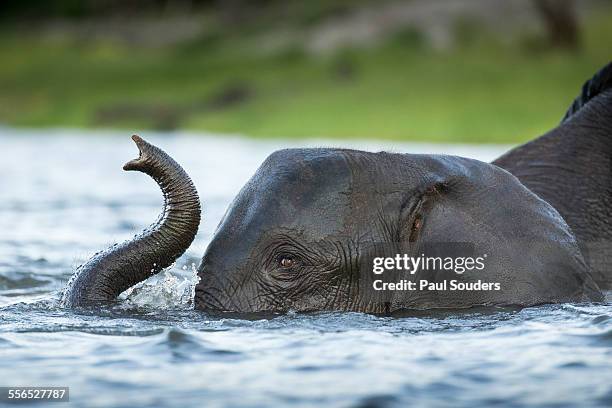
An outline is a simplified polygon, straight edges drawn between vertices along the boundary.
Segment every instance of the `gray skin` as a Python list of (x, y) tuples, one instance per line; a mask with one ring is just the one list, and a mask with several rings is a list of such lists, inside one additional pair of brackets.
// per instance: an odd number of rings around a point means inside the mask
[[(508, 305), (524, 306), (569, 301), (601, 301), (601, 288), (611, 281), (605, 253), (598, 252), (612, 235), (610, 151), (612, 69), (609, 65), (586, 83), (583, 93), (574, 103), (560, 126), (546, 135), (512, 151), (491, 164), (455, 156), (376, 153), (339, 149), (289, 149), (272, 153), (238, 194), (218, 227), (199, 268), (194, 302), (197, 309), (212, 312), (270, 312), (334, 310), (390, 313), (398, 310)], [(196, 233), (200, 209), (196, 191), (185, 172), (162, 151), (136, 138), (148, 165), (132, 166), (149, 174), (163, 173), (166, 210), (159, 223), (135, 239), (96, 256), (76, 272), (63, 297), (67, 306), (82, 306), (114, 300), (120, 292), (167, 266), (188, 247)], [(486, 256), (485, 269), (457, 274), (451, 271), (420, 271), (413, 275), (390, 274), (385, 281), (392, 282), (398, 279), (500, 283), (500, 290), (460, 291), (372, 291), (372, 257), (405, 253), (411, 256), (445, 256), (439, 245), (450, 242), (469, 243), (471, 252), (462, 256)]]
[(173, 159), (160, 149), (151, 145), (135, 134), (133, 139), (140, 151), (139, 157), (125, 164), (124, 171), (140, 171), (152, 177), (161, 188), (164, 198), (163, 210), (157, 221), (131, 240), (111, 247), (94, 255), (89, 261), (78, 268), (70, 280), (61, 296), (61, 303), (68, 307), (77, 307), (114, 301), (121, 292), (170, 266), (189, 246), (195, 237), (199, 226), (201, 209), (197, 192), (188, 175)]
[[(404, 309), (463, 308), (478, 305), (531, 305), (544, 303), (600, 299), (600, 293), (589, 272), (570, 229), (555, 209), (527, 189), (512, 175), (496, 166), (475, 160), (449, 156), (376, 153), (334, 149), (291, 149), (273, 153), (262, 165), (230, 206), (204, 256), (198, 272), (200, 279), (195, 295), (196, 307), (207, 311), (270, 312), (333, 310), (386, 313)], [(448, 241), (473, 242), (475, 255), (488, 254), (485, 270), (461, 274), (423, 271), (413, 276), (414, 280), (426, 279), (438, 282), (455, 278), (465, 283), (480, 280), (501, 283), (501, 291), (406, 291), (378, 293), (371, 289), (372, 268), (369, 255), (372, 247), (395, 248), (412, 256), (431, 255), (427, 244)]]
[(556, 208), (573, 230), (585, 258), (592, 269), (594, 278), (602, 289), (612, 289), (612, 214), (612, 62), (602, 69), (583, 86), (582, 92), (569, 109), (559, 126), (540, 137), (514, 149), (497, 159), (493, 163), (511, 172), (528, 188)]

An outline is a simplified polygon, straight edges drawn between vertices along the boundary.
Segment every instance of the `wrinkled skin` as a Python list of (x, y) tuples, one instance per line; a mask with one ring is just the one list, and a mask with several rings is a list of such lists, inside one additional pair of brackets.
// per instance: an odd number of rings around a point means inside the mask
[[(612, 216), (612, 89), (602, 93), (577, 112), (564, 120), (562, 125), (552, 130), (536, 140), (514, 149), (498, 159), (493, 163), (515, 174), (525, 186), (555, 207), (571, 227), (580, 245), (583, 254), (593, 271), (593, 276), (602, 289), (612, 289)], [(612, 68), (609, 79), (612, 83)]]
[[(570, 229), (555, 210), (524, 187), (514, 176), (493, 165), (460, 157), (377, 153), (332, 149), (298, 149), (279, 151), (270, 156), (234, 200), (206, 252), (199, 270), (200, 282), (196, 289), (196, 306), (204, 310), (226, 310), (239, 312), (337, 310), (348, 310), (380, 313), (409, 308), (462, 307), (477, 305), (522, 305), (598, 298), (599, 293), (588, 272)], [(476, 254), (489, 254), (486, 270), (454, 276), (466, 282), (480, 279), (501, 282), (502, 291), (454, 292), (400, 292), (385, 300), (362, 284), (373, 271), (365, 253), (372, 244), (396, 243), (407, 252), (416, 256), (424, 252), (424, 243), (450, 241), (474, 242)], [(416, 277), (439, 280), (453, 276), (440, 274), (434, 278), (424, 271)], [(535, 242), (542, 244), (530, 251)]]
[(201, 208), (197, 192), (189, 177), (179, 164), (160, 149), (148, 143), (135, 134), (132, 138), (139, 149), (139, 157), (125, 164), (124, 171), (140, 171), (152, 177), (158, 184), (164, 196), (164, 206), (158, 220), (132, 239), (96, 254), (87, 262), (79, 267), (72, 276), (61, 296), (61, 304), (68, 307), (79, 307), (114, 301), (121, 292), (170, 266), (189, 246), (195, 237), (200, 221)]
[[(407, 309), (458, 308), (485, 305), (528, 305), (573, 301), (601, 301), (603, 289), (612, 289), (612, 259), (608, 258), (612, 233), (612, 63), (589, 80), (559, 126), (543, 136), (514, 149), (491, 164), (454, 156), (375, 153), (338, 149), (292, 149), (273, 152), (236, 197), (218, 227), (199, 268), (194, 301), (196, 308), (209, 312), (270, 312), (334, 310), (386, 313)], [(142, 156), (125, 167), (152, 175), (161, 187), (167, 202), (159, 221), (132, 240), (97, 255), (77, 270), (62, 297), (66, 306), (85, 306), (114, 300), (119, 293), (171, 263), (190, 245), (197, 231), (200, 214), (199, 199), (187, 174), (164, 152), (135, 137)], [(457, 274), (452, 271), (419, 270), (415, 275), (390, 274), (389, 278), (443, 282), (453, 279), (466, 283), (481, 281), (501, 284), (499, 290), (455, 291), (372, 291), (372, 258), (399, 253), (417, 256), (485, 256), (485, 268)], [(453, 253), (455, 244), (461, 244), (461, 253)]]

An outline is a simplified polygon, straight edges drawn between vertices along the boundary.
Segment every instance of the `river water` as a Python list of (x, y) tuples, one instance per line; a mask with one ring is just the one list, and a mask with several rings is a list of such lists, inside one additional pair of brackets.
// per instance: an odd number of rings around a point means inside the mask
[(161, 207), (161, 195), (153, 181), (143, 174), (122, 172), (122, 164), (138, 154), (127, 133), (58, 130), (36, 131), (0, 129), (0, 386), (70, 386), (70, 406), (157, 407), (238, 407), (245, 406), (388, 407), (426, 406), (439, 407), (532, 406), (545, 407), (612, 406), (612, 304), (567, 304), (518, 309), (472, 310), (460, 313), (419, 313), (400, 318), (380, 317), (356, 313), (291, 314), (263, 320), (214, 318), (193, 310), (190, 302), (194, 271), (215, 227), (233, 196), (270, 152), (282, 147), (335, 145), (370, 150), (446, 153), (490, 160), (506, 150), (505, 146), (452, 146), (387, 143), (371, 141), (329, 142), (318, 140), (297, 142), (256, 140), (184, 134), (142, 134), (168, 152), (190, 173), (204, 202), (204, 219), (194, 245), (172, 268), (130, 292), (118, 307), (79, 314), (57, 307), (57, 294), (76, 267), (99, 249), (128, 238), (156, 219)]

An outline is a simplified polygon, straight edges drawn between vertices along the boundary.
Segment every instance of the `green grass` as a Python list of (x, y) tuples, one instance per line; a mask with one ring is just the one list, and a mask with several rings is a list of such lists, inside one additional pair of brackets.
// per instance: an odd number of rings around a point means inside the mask
[[(214, 37), (172, 48), (130, 48), (119, 44), (44, 40), (6, 30), (0, 37), (0, 123), (15, 126), (115, 127), (135, 131), (150, 128), (175, 128), (244, 134), (255, 137), (289, 137), (378, 138), (440, 142), (518, 142), (530, 139), (556, 125), (586, 79), (612, 58), (612, 26), (609, 16), (602, 16), (585, 25), (583, 50), (578, 54), (536, 49), (524, 37), (505, 45), (484, 32), (448, 52), (436, 52), (402, 36), (377, 48), (345, 50), (338, 55), (312, 58), (297, 50), (262, 57), (245, 36)], [(246, 88), (250, 96), (236, 103), (212, 109), (209, 101), (228, 87)], [(344, 78), (337, 73), (343, 67), (353, 73)]]

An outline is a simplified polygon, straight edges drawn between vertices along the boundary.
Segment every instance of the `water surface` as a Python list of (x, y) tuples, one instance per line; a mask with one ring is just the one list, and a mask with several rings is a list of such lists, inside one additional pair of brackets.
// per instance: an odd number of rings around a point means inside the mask
[(143, 134), (168, 152), (189, 171), (204, 201), (204, 219), (196, 241), (174, 267), (129, 294), (118, 307), (80, 314), (57, 307), (56, 296), (76, 267), (99, 249), (128, 238), (158, 217), (162, 197), (154, 182), (143, 174), (122, 172), (122, 164), (138, 154), (127, 134), (57, 130), (45, 132), (1, 129), (0, 138), (0, 386), (70, 386), (71, 406), (155, 407), (324, 406), (350, 407), (423, 406), (447, 407), (514, 406), (568, 407), (612, 405), (612, 303), (551, 305), (524, 309), (496, 309), (414, 314), (399, 318), (379, 317), (356, 313), (292, 314), (257, 320), (213, 317), (192, 310), (190, 299), (194, 280), (193, 273), (217, 223), (231, 199), (269, 153), (282, 147), (338, 145), (370, 150), (449, 153), (490, 161), (508, 147), (448, 146), (371, 142), (333, 143), (317, 140), (304, 142), (262, 141), (183, 134)]

